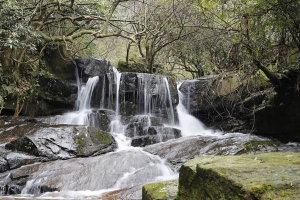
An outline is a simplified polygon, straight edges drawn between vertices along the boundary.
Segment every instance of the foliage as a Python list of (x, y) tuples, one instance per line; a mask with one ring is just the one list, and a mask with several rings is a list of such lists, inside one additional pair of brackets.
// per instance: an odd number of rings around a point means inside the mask
[[(36, 87), (38, 87), (38, 78), (41, 74), (43, 69), (40, 65), (44, 50), (50, 46), (63, 44), (75, 57), (81, 49), (85, 49), (97, 38), (102, 38), (114, 36), (123, 36), (121, 29), (123, 20), (112, 19), (116, 6), (123, 0), (115, 1), (90, 1), (84, 0), (76, 1), (62, 0), (56, 1), (46, 0), (42, 1), (30, 0), (26, 1), (14, 0), (1, 0), (0, 11), (0, 58), (1, 70), (4, 74), (1, 78), (2, 87), (0, 91), (0, 104), (3, 108), (4, 100), (9, 96), (13, 96), (17, 99), (16, 103), (15, 116), (18, 116), (25, 103), (35, 95)], [(73, 44), (78, 40), (82, 40), (81, 45), (75, 46), (75, 50)]]
[[(23, 105), (31, 98), (37, 95), (34, 89), (38, 87), (38, 77), (43, 74), (41, 62), (45, 50), (50, 46), (63, 45), (71, 54), (63, 59), (70, 59), (80, 56), (98, 55), (103, 57), (112, 56), (117, 64), (116, 54), (110, 52), (117, 48), (122, 49), (127, 53), (117, 53), (121, 56), (125, 55), (127, 64), (130, 58), (138, 55), (144, 60), (149, 73), (153, 73), (153, 66), (157, 64), (166, 66), (158, 72), (181, 74), (190, 73), (194, 78), (207, 74), (223, 73), (229, 70), (238, 70), (250, 74), (256, 74), (260, 69), (275, 86), (279, 85), (280, 79), (279, 74), (288, 69), (299, 67), (300, 57), (300, 11), (300, 2), (296, 0), (229, 0), (225, 1), (217, 0), (201, 0), (197, 1), (187, 0), (147, 0), (143, 1), (129, 0), (100, 1), (96, 0), (60, 0), (56, 1), (48, 0), (39, 1), (35, 0), (22, 1), (18, 0), (0, 0), (0, 79), (1, 83), (0, 94), (0, 109), (8, 96), (13, 96), (17, 98), (16, 107), (16, 116), (20, 112)], [(124, 38), (123, 40), (106, 38), (110, 37)], [(117, 45), (121, 40), (121, 47)], [(98, 39), (102, 39), (99, 43)]]

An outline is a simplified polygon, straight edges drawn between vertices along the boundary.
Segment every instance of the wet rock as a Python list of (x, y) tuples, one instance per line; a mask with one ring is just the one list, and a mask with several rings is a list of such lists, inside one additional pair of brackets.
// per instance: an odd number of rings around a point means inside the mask
[(112, 73), (113, 71), (112, 67), (109, 61), (108, 61), (104, 59), (94, 59), (91, 58), (87, 59), (75, 59), (73, 62), (75, 66), (77, 66), (80, 77), (86, 82), (89, 77), (99, 76), (103, 76), (107, 73)]
[(269, 154), (264, 154), (241, 156), (207, 156), (196, 158), (186, 163), (180, 168), (179, 177), (179, 187), (178, 198), (179, 200), (194, 199), (210, 199), (214, 200), (225, 199), (250, 199), (278, 199), (282, 200), (287, 199), (300, 199), (300, 183), (299, 178), (300, 164), (300, 153), (267, 153)]
[[(78, 156), (89, 156), (94, 154), (98, 154), (105, 153), (111, 151), (115, 148), (115, 144), (112, 136), (108, 133), (104, 132), (92, 127), (84, 126), (56, 125), (57, 126), (43, 125), (31, 127), (26, 124), (18, 135), (20, 137), (10, 142), (5, 145), (6, 148), (15, 151), (21, 151), (26, 152), (32, 155), (46, 157), (49, 159), (66, 159)], [(23, 130), (27, 130), (26, 132), (22, 131)]]
[(237, 133), (222, 135), (216, 133), (215, 135), (185, 137), (174, 140), (171, 140), (161, 144), (155, 144), (144, 147), (144, 150), (148, 152), (159, 156), (167, 160), (171, 165), (174, 169), (178, 169), (184, 163), (193, 158), (197, 156), (210, 155), (226, 155), (249, 154), (260, 153), (265, 152), (290, 151), (294, 151), (299, 152), (300, 148), (296, 147), (292, 150), (286, 145), (275, 142), (265, 138), (252, 135), (243, 134)]
[[(141, 191), (141, 185), (148, 181), (152, 181), (157, 176), (161, 176), (163, 172), (160, 167), (160, 161), (147, 153), (139, 150), (132, 150), (128, 151), (113, 152), (99, 156), (84, 158), (77, 158), (66, 160), (59, 160), (51, 162), (29, 165), (10, 171), (10, 181), (5, 182), (9, 185), (14, 184), (16, 180), (26, 177), (27, 185), (20, 185), (23, 189), (24, 192), (29, 193), (36, 188), (44, 187), (45, 188), (55, 188), (59, 191), (82, 190), (89, 190), (93, 191), (115, 187), (118, 188), (129, 188), (139, 185), (139, 191)], [(128, 176), (124, 177), (127, 172)]]
[(40, 99), (38, 104), (32, 106), (27, 108), (27, 113), (35, 111), (35, 115), (41, 116), (46, 115), (56, 114), (64, 112), (68, 110), (72, 110), (76, 100), (77, 96), (77, 92), (78, 88), (77, 88), (75, 80), (67, 80), (69, 81), (59, 79), (51, 78), (45, 78), (41, 77), (39, 81), (40, 87), (39, 97)]
[(90, 122), (89, 120), (89, 125), (93, 127), (95, 127), (101, 130), (108, 132), (110, 131), (110, 126), (109, 126), (111, 121), (112, 121), (115, 114), (113, 111), (107, 110), (93, 110), (93, 111), (89, 116)]
[(163, 119), (161, 118), (156, 117), (148, 115), (136, 115), (130, 119), (130, 121), (127, 126), (126, 131), (126, 136), (131, 137), (137, 136), (141, 136), (146, 134), (145, 131), (151, 126), (163, 126), (163, 122), (162, 124)]
[(25, 154), (24, 153), (13, 152), (11, 153), (10, 153), (6, 156), (6, 160), (10, 170), (11, 169), (12, 169), (20, 167), (24, 165), (31, 164), (38, 161), (41, 161), (41, 159), (37, 157)]
[(7, 160), (2, 157), (0, 157), (0, 173), (7, 171), (9, 168), (9, 164), (8, 166)]
[(9, 185), (5, 185), (1, 187), (0, 188), (0, 194), (3, 195), (13, 195), (20, 194), (21, 192), (19, 187), (15, 185), (7, 186)]
[(142, 199), (145, 200), (175, 200), (177, 196), (178, 186), (178, 181), (176, 180), (174, 181), (163, 182), (147, 184), (143, 186), (142, 193)]
[(136, 134), (135, 132), (135, 134), (132, 138), (132, 140), (131, 145), (136, 147), (139, 146), (141, 147), (146, 146), (152, 144), (168, 141), (168, 140), (177, 138), (181, 137), (181, 131), (178, 129), (169, 127), (159, 126), (151, 126)]

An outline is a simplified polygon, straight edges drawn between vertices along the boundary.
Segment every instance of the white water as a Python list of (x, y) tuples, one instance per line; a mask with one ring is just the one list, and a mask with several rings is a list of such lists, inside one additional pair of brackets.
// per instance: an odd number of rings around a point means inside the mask
[(110, 126), (110, 132), (114, 137), (117, 143), (118, 147), (117, 151), (125, 150), (129, 150), (132, 148), (131, 145), (131, 139), (125, 136), (125, 132), (126, 126), (123, 125), (120, 118), (119, 109), (120, 101), (119, 103), (119, 98), (121, 74), (114, 67), (114, 77), (116, 88), (116, 93), (115, 112), (115, 116), (114, 120), (111, 121)]
[(181, 133), (183, 137), (191, 136), (196, 135), (200, 135), (207, 136), (211, 135), (215, 136), (222, 135), (222, 133), (220, 132), (216, 132), (210, 129), (207, 129), (203, 123), (195, 117), (189, 114), (188, 110), (185, 108), (182, 102), (184, 97), (182, 93), (181, 93), (179, 89), (181, 84), (177, 84), (177, 89), (179, 97), (179, 103), (176, 107), (179, 121), (179, 128), (181, 129)]
[[(57, 183), (63, 182), (64, 184), (60, 186), (60, 192), (47, 192), (40, 197), (80, 198), (85, 198), (89, 197), (100, 196), (104, 193), (115, 190), (132, 187), (136, 185), (159, 181), (170, 180), (178, 178), (178, 173), (172, 171), (159, 156), (153, 155), (142, 150), (142, 148), (131, 146), (131, 138), (125, 136), (126, 125), (122, 125), (120, 113), (120, 101), (119, 99), (121, 75), (123, 75), (114, 69), (114, 85), (108, 83), (109, 91), (109, 97), (108, 108), (112, 107), (111, 101), (115, 99), (115, 115), (110, 124), (110, 133), (114, 138), (118, 146), (115, 152), (106, 154), (98, 158), (105, 161), (97, 162), (93, 165), (95, 169), (74, 169), (75, 173), (79, 173), (83, 176), (79, 178), (74, 187), (74, 178), (68, 179), (71, 175), (63, 173), (59, 175), (55, 175), (59, 170), (63, 170), (61, 164), (54, 164), (44, 168), (45, 174), (35, 174), (33, 178), (26, 183), (26, 187), (23, 189), (22, 194), (32, 193), (37, 193), (38, 189), (37, 186), (42, 185), (48, 181), (48, 175), (52, 182)], [(94, 77), (89, 79), (85, 85), (81, 83), (79, 77), (77, 81), (79, 91), (76, 103), (76, 111), (67, 113), (55, 119), (57, 124), (91, 125), (90, 115), (92, 113), (91, 104), (91, 97), (94, 89), (100, 77)], [(150, 95), (148, 89), (148, 84), (146, 80), (143, 86), (144, 107), (144, 111), (147, 116), (151, 114)], [(100, 187), (99, 181), (104, 181), (108, 179), (111, 181), (115, 178), (115, 184), (109, 185), (102, 183), (108, 187)], [(167, 80), (165, 80), (170, 106), (172, 106), (170, 90)], [(105, 108), (103, 96), (104, 98), (105, 85), (102, 88), (102, 95), (100, 104), (100, 108)], [(174, 124), (174, 118), (173, 107), (171, 107), (171, 120)], [(101, 175), (102, 172), (117, 175), (110, 177), (105, 174)], [(118, 160), (121, 158), (126, 158), (127, 154), (132, 156), (126, 160)], [(114, 161), (107, 161), (106, 158), (110, 160), (110, 157), (116, 157)], [(114, 86), (116, 93), (115, 98), (113, 98), (113, 90)], [(143, 167), (138, 164), (144, 160)], [(101, 180), (95, 177), (102, 176)], [(149, 119), (149, 127), (151, 124), (150, 117)]]
[(170, 90), (169, 83), (166, 77), (164, 77), (164, 83), (165, 81), (167, 91), (168, 97), (170, 108), (170, 117), (169, 115), (170, 121), (169, 120), (170, 124), (170, 125), (174, 125), (175, 118), (174, 117), (174, 112), (172, 103), (171, 94)]

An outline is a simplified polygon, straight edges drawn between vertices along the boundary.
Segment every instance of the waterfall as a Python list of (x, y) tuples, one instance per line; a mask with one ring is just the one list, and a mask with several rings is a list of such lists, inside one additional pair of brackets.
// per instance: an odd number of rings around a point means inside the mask
[[(146, 183), (174, 179), (178, 178), (178, 173), (174, 172), (170, 167), (166, 165), (164, 160), (157, 155), (153, 155), (144, 151), (139, 147), (135, 147), (131, 146), (132, 139), (126, 135), (127, 123), (132, 122), (132, 124), (139, 123), (144, 125), (138, 134), (135, 126), (133, 135), (144, 137), (148, 135), (148, 128), (152, 130), (150, 138), (156, 136), (159, 143), (167, 139), (175, 138), (173, 129), (169, 127), (165, 128), (162, 124), (160, 118), (168, 118), (170, 124), (174, 126), (174, 115), (170, 90), (168, 81), (165, 77), (149, 74), (136, 74), (137, 87), (135, 95), (132, 99), (136, 102), (137, 114), (144, 114), (140, 115), (130, 116), (132, 120), (124, 120), (121, 114), (124, 108), (120, 106), (125, 93), (124, 89), (125, 85), (121, 85), (121, 79), (124, 74), (120, 73), (114, 68), (113, 73), (108, 73), (102, 77), (102, 80), (97, 76), (89, 78), (86, 83), (82, 83), (78, 74), (76, 75), (78, 91), (78, 94), (76, 102), (75, 111), (66, 113), (60, 116), (56, 116), (53, 124), (64, 124), (83, 125), (99, 127), (102, 119), (99, 113), (109, 113), (109, 132), (114, 138), (118, 146), (114, 152), (104, 154), (96, 157), (71, 159), (68, 164), (61, 161), (49, 162), (44, 165), (43, 173), (37, 173), (28, 181), (22, 193), (38, 193), (39, 186), (49, 183), (55, 183), (60, 190), (59, 195), (64, 196), (68, 190), (76, 197), (75, 191), (81, 195), (83, 190), (93, 190), (88, 193), (94, 195), (96, 190), (99, 194), (109, 191), (133, 187), (139, 187)], [(43, 194), (44, 197), (55, 195), (51, 192), (47, 194)], [(93, 101), (98, 102), (99, 106), (90, 105)], [(56, 175), (60, 170), (68, 172)], [(98, 95), (97, 101), (91, 98)], [(68, 173), (72, 167), (72, 176)], [(102, 87), (98, 85), (100, 81), (102, 83)], [(87, 165), (82, 163), (89, 163), (92, 165)]]
[(118, 145), (118, 149), (119, 151), (123, 150), (127, 150), (130, 149), (131, 139), (127, 137), (124, 135), (126, 126), (123, 125), (120, 118), (119, 108), (120, 108), (119, 96), (120, 92), (120, 87), (121, 73), (117, 71), (118, 70), (114, 68), (114, 79), (116, 87), (116, 92), (115, 111), (115, 116), (114, 120), (111, 121), (110, 126), (110, 132), (114, 137)]
[(164, 77), (164, 81), (166, 85), (167, 92), (169, 105), (170, 105), (170, 117), (169, 115), (170, 122), (169, 120), (170, 124), (170, 125), (174, 125), (174, 114), (172, 102), (170, 89), (168, 81), (166, 77)]
[(91, 102), (92, 93), (95, 86), (98, 83), (99, 77), (97, 76), (94, 77), (89, 79), (88, 80), (85, 86), (81, 87), (81, 89), (78, 96), (78, 100), (79, 104), (78, 111), (82, 111), (87, 110), (91, 108), (90, 104)]
[(92, 93), (95, 87), (99, 80), (99, 76), (96, 76), (92, 78), (89, 78), (86, 84), (82, 86), (81, 85), (80, 81), (77, 82), (78, 86), (78, 96), (76, 102), (76, 111), (66, 113), (60, 116), (55, 117), (52, 121), (54, 121), (53, 124), (64, 124), (85, 125), (90, 125), (89, 116), (92, 112), (90, 104), (91, 104), (91, 101)]
[(100, 108), (103, 109), (105, 105), (104, 106), (105, 94), (105, 86), (106, 88), (105, 76), (103, 79), (102, 88), (101, 97)]
[(189, 114), (188, 110), (187, 110), (183, 104), (184, 96), (180, 91), (179, 89), (181, 85), (181, 83), (180, 82), (177, 86), (177, 89), (179, 97), (179, 103), (176, 108), (178, 116), (179, 121), (179, 125), (183, 137), (195, 135), (206, 135), (204, 136), (212, 135), (216, 135), (220, 133), (215, 133), (213, 130), (209, 129), (207, 129), (203, 123), (195, 117)]

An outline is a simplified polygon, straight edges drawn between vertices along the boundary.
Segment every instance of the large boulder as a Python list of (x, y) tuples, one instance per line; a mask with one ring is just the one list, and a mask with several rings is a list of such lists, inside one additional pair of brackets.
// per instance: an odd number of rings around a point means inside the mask
[(255, 111), (255, 121), (256, 133), (264, 136), (277, 138), (284, 142), (295, 141), (300, 143), (300, 125), (299, 121), (300, 117), (300, 98), (296, 98), (294, 99), (290, 99), (290, 101), (282, 104), (278, 105), (271, 106), (271, 105), (260, 108)]
[(40, 87), (39, 92), (39, 99), (37, 103), (33, 105), (34, 104), (30, 105), (24, 109), (28, 114), (40, 116), (59, 114), (73, 109), (77, 96), (78, 88), (77, 88), (75, 80), (63, 80), (56, 78), (49, 78), (41, 77), (39, 80)]
[(179, 185), (178, 198), (179, 200), (194, 199), (209, 199), (214, 200), (239, 199), (243, 200), (264, 199), (275, 199), (279, 200), (298, 199), (300, 198), (300, 183), (299, 178), (300, 164), (300, 153), (267, 153), (269, 154), (264, 154), (241, 156), (205, 156), (194, 159), (186, 163), (181, 167), (179, 177)]
[(115, 148), (115, 144), (114, 140), (110, 134), (106, 132), (100, 131), (96, 128), (85, 126), (57, 125), (54, 126), (50, 125), (37, 125), (27, 124), (3, 132), (1, 135), (1, 141), (8, 143), (5, 146), (8, 150), (25, 152), (35, 156), (44, 157), (51, 160), (60, 159), (67, 159), (75, 157), (89, 156), (109, 152)]
[(90, 77), (99, 76), (103, 76), (107, 73), (111, 73), (113, 72), (113, 68), (109, 61), (108, 61), (104, 59), (98, 59), (88, 58), (86, 59), (77, 59), (73, 60), (73, 64), (77, 67), (80, 78), (81, 78), (85, 81)]

